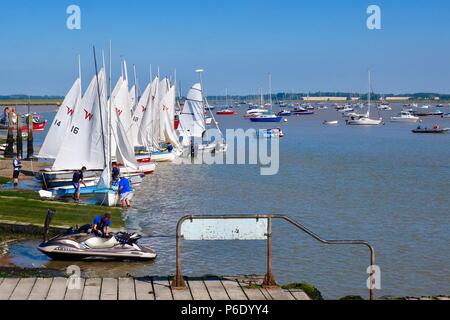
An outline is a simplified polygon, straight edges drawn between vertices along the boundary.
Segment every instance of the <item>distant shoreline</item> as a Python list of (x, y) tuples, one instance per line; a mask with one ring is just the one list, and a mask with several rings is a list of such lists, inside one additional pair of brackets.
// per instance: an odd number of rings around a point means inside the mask
[[(50, 105), (59, 106), (63, 103), (63, 99), (42, 99), (24, 100), (18, 99), (16, 100), (0, 100), (0, 107), (17, 106), (48, 106)], [(393, 100), (388, 103), (400, 103), (409, 104), (416, 103), (439, 104), (446, 104), (450, 103), (450, 100), (440, 100), (413, 99), (409, 100)], [(364, 100), (353, 101), (347, 100), (334, 100), (324, 101), (316, 100), (318, 101), (292, 100), (282, 100), (287, 103), (348, 103), (354, 103), (367, 102)], [(209, 103), (212, 104), (222, 103), (226, 101), (221, 100), (209, 99)], [(229, 103), (237, 103), (241, 102), (246, 101), (243, 97), (242, 99), (238, 100), (238, 99), (229, 100)], [(374, 103), (381, 102), (374, 99)], [(252, 100), (246, 100), (251, 102)]]
[(44, 106), (53, 105), (58, 106), (62, 104), (63, 100), (59, 99), (44, 99), (26, 100), (22, 100), (18, 99), (20, 100), (0, 100), (0, 106), (29, 106), (27, 105), (34, 106)]

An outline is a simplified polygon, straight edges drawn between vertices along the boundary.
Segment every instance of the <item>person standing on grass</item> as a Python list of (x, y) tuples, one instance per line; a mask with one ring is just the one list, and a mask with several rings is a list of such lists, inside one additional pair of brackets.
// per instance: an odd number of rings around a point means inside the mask
[(132, 191), (130, 180), (125, 177), (122, 177), (119, 182), (119, 187), (118, 191), (122, 208), (128, 208), (132, 207), (130, 202), (133, 190)]
[(21, 171), (22, 165), (22, 159), (21, 155), (19, 155), (13, 159), (13, 180), (14, 188), (17, 188), (18, 186), (19, 180), (19, 176)]
[(78, 170), (74, 172), (72, 182), (73, 186), (75, 190), (73, 199), (77, 202), (81, 201), (80, 200), (81, 188), (81, 184), (83, 184), (86, 188), (86, 185), (84, 181), (84, 172), (85, 172), (87, 168), (85, 167), (84, 167), (80, 170)]

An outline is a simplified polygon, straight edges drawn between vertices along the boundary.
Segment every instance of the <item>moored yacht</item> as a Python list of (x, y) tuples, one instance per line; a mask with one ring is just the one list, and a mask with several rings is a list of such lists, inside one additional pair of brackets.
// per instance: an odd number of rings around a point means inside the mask
[(395, 116), (391, 117), (391, 122), (400, 122), (415, 123), (419, 121), (420, 119), (419, 117), (415, 116), (408, 111), (403, 111), (397, 116)]
[(371, 105), (371, 74), (370, 70), (368, 71), (369, 83), (368, 105), (368, 109), (366, 114), (364, 115), (353, 115), (347, 120), (346, 121), (347, 125), (371, 126), (375, 126), (383, 124), (383, 120), (381, 117), (378, 119), (371, 119), (370, 117)]

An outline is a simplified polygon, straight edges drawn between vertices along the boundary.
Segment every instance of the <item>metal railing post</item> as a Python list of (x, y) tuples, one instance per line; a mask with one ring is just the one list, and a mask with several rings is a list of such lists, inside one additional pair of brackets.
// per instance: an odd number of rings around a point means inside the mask
[(273, 258), (272, 249), (273, 248), (272, 243), (272, 218), (270, 217), (268, 218), (267, 233), (267, 272), (264, 279), (263, 286), (266, 287), (273, 287), (277, 285), (273, 275), (272, 268), (272, 262)]
[(181, 243), (181, 225), (184, 221), (186, 219), (182, 219), (178, 222), (177, 226), (176, 243), (176, 273), (172, 283), (172, 288), (177, 289), (184, 289), (186, 288), (186, 284), (183, 277), (181, 270), (181, 247), (180, 249)]
[(370, 264), (370, 289), (369, 287), (370, 293), (370, 299), (371, 301), (375, 300), (375, 268), (374, 270), (375, 264), (375, 253), (372, 247), (370, 246), (369, 248), (371, 253)]

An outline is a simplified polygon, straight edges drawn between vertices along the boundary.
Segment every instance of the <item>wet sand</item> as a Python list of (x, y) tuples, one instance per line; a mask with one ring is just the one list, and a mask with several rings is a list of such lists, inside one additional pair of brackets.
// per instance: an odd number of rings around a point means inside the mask
[[(29, 180), (34, 178), (33, 172), (37, 172), (49, 166), (48, 163), (32, 161), (22, 161), (23, 168), (22, 169), (22, 173), (20, 179), (25, 180)], [(0, 177), (12, 178), (13, 169), (12, 164), (12, 159), (0, 159)]]

